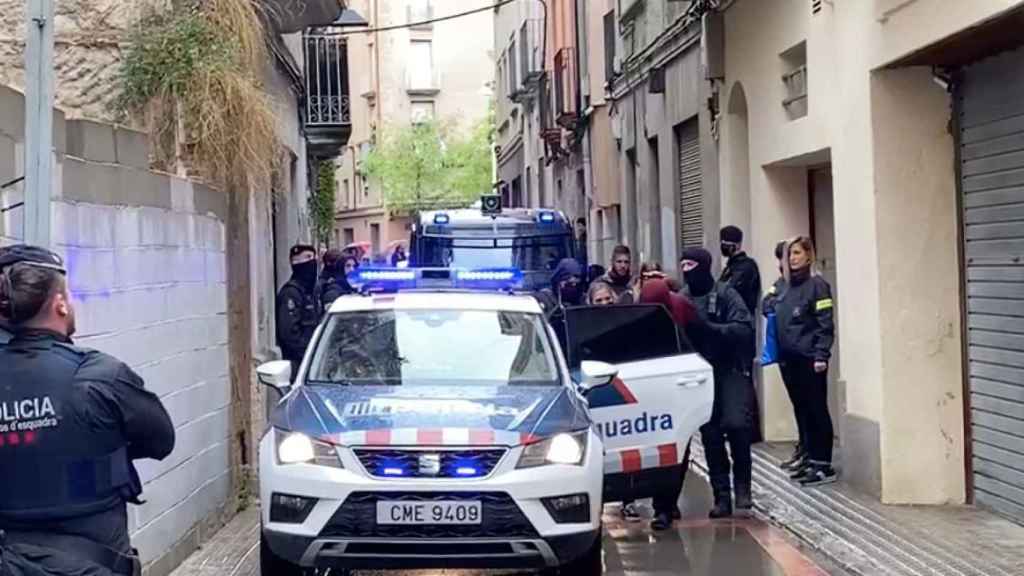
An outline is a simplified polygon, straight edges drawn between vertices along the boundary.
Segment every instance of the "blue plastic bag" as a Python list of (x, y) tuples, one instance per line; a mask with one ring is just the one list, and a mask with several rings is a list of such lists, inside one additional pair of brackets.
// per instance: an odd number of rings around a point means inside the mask
[(765, 337), (760, 361), (760, 365), (765, 366), (778, 363), (778, 349), (777, 336), (776, 317), (775, 313), (769, 313), (766, 318), (765, 331)]

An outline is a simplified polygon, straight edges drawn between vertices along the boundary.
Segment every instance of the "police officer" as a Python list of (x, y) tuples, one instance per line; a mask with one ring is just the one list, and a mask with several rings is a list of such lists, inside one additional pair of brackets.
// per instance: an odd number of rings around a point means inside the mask
[(292, 273), (290, 280), (282, 287), (277, 296), (277, 341), (284, 359), (290, 361), (295, 375), (320, 319), (320, 306), (316, 297), (317, 285), (317, 266), (316, 251), (313, 246), (300, 244), (292, 247), (290, 254)]
[(794, 403), (798, 422), (802, 420), (807, 454), (790, 476), (805, 487), (827, 484), (836, 481), (836, 473), (832, 466), (834, 431), (828, 405), (827, 376), (834, 336), (833, 302), (830, 285), (815, 271), (815, 257), (813, 244), (810, 238), (801, 236), (788, 243), (783, 260), (788, 281), (785, 291), (774, 303), (776, 318), (780, 368), (787, 387), (792, 389), (797, 399)]
[[(697, 350), (714, 368), (715, 396), (711, 420), (701, 430), (715, 504), (708, 515), (713, 518), (732, 516), (734, 491), (737, 511), (749, 514), (752, 508), (751, 483), (752, 468), (751, 444), (759, 440), (757, 428), (757, 404), (751, 373), (751, 366), (754, 349), (753, 319), (738, 292), (726, 283), (714, 281), (711, 271), (712, 256), (707, 250), (697, 248), (684, 251), (681, 264), (686, 284), (683, 294), (690, 300), (697, 312), (697, 319), (687, 324), (686, 332)], [(732, 460), (732, 480), (730, 484), (730, 453)], [(730, 450), (726, 451), (727, 440)]]
[(566, 258), (559, 261), (552, 274), (551, 281), (551, 287), (542, 289), (536, 296), (549, 320), (561, 317), (566, 307), (583, 305), (586, 293), (583, 283), (583, 269), (579, 262), (571, 258)]
[(0, 464), (5, 475), (0, 493), (0, 546), (3, 569), (14, 576), (35, 574), (103, 576), (139, 574), (141, 565), (129, 542), (126, 503), (139, 503), (142, 485), (132, 462), (144, 458), (163, 459), (171, 453), (175, 440), (172, 422), (156, 395), (145, 390), (142, 379), (126, 365), (109, 355), (76, 347), (70, 340), (75, 331), (75, 316), (61, 259), (51, 252), (36, 247), (20, 246), (6, 250), (0, 281), (0, 307), (15, 335), (0, 351)]
[(761, 279), (757, 263), (743, 251), (743, 231), (739, 228), (731, 225), (722, 228), (720, 232), (720, 248), (722, 256), (727, 259), (727, 264), (721, 275), (720, 280), (728, 284), (736, 290), (740, 295), (751, 314), (756, 313), (758, 302), (761, 296)]

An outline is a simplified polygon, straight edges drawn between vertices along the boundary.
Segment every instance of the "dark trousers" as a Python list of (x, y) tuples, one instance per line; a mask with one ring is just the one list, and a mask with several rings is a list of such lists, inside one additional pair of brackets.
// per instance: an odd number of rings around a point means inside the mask
[(834, 430), (828, 403), (828, 384), (827, 371), (819, 373), (814, 371), (812, 358), (792, 358), (784, 360), (782, 367), (784, 380), (788, 389), (793, 388), (791, 395), (795, 395), (794, 405), (798, 426), (803, 428), (800, 433), (802, 444), (808, 453), (809, 459), (815, 462), (831, 464), (833, 455)]
[(798, 433), (798, 445), (801, 452), (807, 453), (809, 449), (807, 434), (807, 426), (805, 420), (806, 409), (803, 403), (803, 396), (800, 391), (799, 378), (795, 364), (804, 360), (794, 360), (779, 364), (781, 374), (787, 393), (792, 405)]
[(678, 508), (678, 504), (683, 487), (690, 460), (690, 444), (688, 443), (684, 453), (679, 473), (675, 477), (670, 484), (666, 485), (664, 490), (654, 497), (652, 502), (655, 514), (671, 514)]
[[(701, 428), (701, 436), (708, 468), (711, 487), (715, 494), (730, 494), (732, 486), (749, 488), (752, 480), (751, 431), (746, 429), (724, 429), (714, 424), (707, 424)], [(726, 446), (727, 441), (730, 446), (727, 453)], [(730, 482), (730, 471), (732, 476), (732, 482)], [(730, 466), (730, 455), (732, 461)]]

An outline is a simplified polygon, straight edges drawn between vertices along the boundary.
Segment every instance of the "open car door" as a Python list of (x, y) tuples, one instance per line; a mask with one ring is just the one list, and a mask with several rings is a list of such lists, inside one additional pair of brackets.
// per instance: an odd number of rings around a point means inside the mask
[(620, 372), (612, 385), (592, 390), (588, 396), (592, 416), (605, 444), (606, 501), (653, 496), (668, 479), (666, 474), (676, 474), (691, 437), (710, 419), (714, 397), (713, 371), (710, 365), (697, 354), (677, 328), (667, 310), (661, 305), (575, 307), (566, 310), (563, 347), (572, 372), (577, 374), (582, 361), (600, 361), (615, 365)]

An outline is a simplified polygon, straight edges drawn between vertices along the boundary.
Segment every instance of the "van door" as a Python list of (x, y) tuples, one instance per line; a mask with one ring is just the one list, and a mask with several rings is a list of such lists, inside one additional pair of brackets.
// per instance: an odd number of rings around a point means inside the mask
[(631, 305), (571, 308), (565, 312), (565, 354), (572, 370), (577, 371), (581, 362), (587, 360), (602, 361), (615, 365), (620, 371), (613, 385), (593, 390), (588, 397), (592, 415), (606, 447), (605, 474), (632, 473), (679, 464), (690, 439), (711, 416), (714, 394), (712, 367), (698, 355), (679, 331), (666, 309), (659, 305)]

